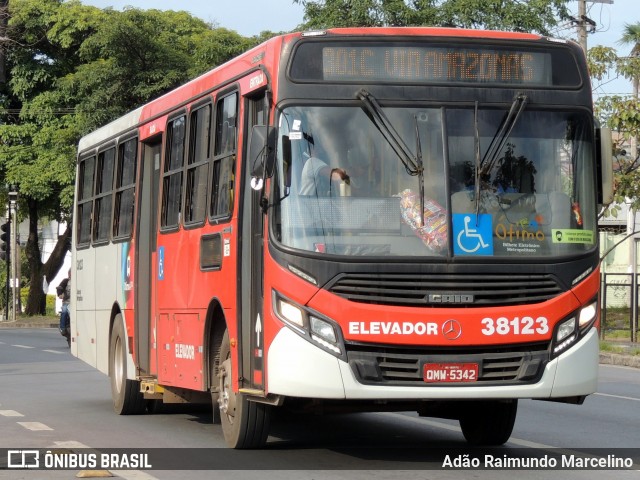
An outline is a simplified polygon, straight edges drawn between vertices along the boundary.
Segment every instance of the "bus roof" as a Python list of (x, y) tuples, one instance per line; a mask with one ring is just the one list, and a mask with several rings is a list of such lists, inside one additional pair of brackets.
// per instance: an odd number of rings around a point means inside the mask
[(336, 28), (312, 32), (302, 32), (301, 36), (318, 35), (322, 35), (324, 31), (328, 35), (391, 36), (430, 36), (468, 38), (501, 39), (526, 40), (538, 40), (544, 38), (538, 34), (492, 30), (466, 29), (442, 27), (369, 27), (365, 28)]

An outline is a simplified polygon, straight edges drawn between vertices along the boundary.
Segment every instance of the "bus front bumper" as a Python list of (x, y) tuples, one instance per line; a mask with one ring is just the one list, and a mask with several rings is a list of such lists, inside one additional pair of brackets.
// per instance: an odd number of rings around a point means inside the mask
[(587, 395), (596, 391), (599, 356), (599, 346), (597, 330), (593, 328), (575, 345), (566, 352), (546, 364), (541, 378), (537, 383), (524, 385), (480, 386), (476, 384), (452, 386), (406, 386), (366, 385), (358, 382), (349, 364), (316, 347), (287, 328), (282, 328), (269, 348), (267, 366), (267, 389), (270, 394), (319, 399), (422, 400), (431, 399), (471, 399), (522, 398), (545, 399)]

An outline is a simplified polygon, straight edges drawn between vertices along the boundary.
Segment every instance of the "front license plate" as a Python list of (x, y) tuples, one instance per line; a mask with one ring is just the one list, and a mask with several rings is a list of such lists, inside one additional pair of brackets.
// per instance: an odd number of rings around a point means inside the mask
[(470, 382), (476, 382), (478, 379), (478, 364), (474, 363), (426, 363), (423, 368), (423, 378), (425, 382), (430, 383)]

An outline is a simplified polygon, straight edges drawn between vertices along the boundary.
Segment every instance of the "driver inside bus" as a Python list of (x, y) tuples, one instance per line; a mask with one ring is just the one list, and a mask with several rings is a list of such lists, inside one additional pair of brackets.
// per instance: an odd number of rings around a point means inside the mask
[(306, 161), (302, 171), (301, 178), (300, 195), (319, 196), (332, 196), (339, 195), (339, 190), (333, 183), (333, 181), (343, 181), (349, 184), (350, 178), (346, 171), (342, 168), (332, 168), (319, 158), (311, 155)]

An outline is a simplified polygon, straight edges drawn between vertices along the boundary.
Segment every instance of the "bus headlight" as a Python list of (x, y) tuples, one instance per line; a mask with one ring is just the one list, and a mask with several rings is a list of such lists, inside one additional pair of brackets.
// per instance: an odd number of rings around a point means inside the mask
[(561, 323), (560, 323), (556, 331), (556, 342), (562, 342), (572, 334), (575, 332), (575, 317), (573, 317)]
[(310, 342), (333, 355), (346, 360), (346, 356), (340, 328), (336, 323), (324, 316), (310, 309), (303, 307), (273, 291), (272, 294), (272, 299), (275, 315), (296, 333)]
[(323, 320), (313, 316), (310, 317), (311, 328), (311, 332), (316, 334), (322, 338), (330, 342), (335, 343), (337, 342), (335, 331), (333, 325)]
[(557, 324), (554, 333), (552, 345), (552, 359), (568, 349), (573, 345), (594, 325), (597, 318), (598, 310), (597, 297), (591, 303), (580, 309), (574, 312), (567, 318)]
[(582, 329), (589, 326), (595, 319), (597, 314), (597, 310), (598, 306), (597, 301), (596, 301), (591, 304), (585, 307), (580, 311), (579, 320), (579, 328)]
[(281, 299), (278, 299), (277, 307), (277, 311), (282, 319), (296, 327), (304, 328), (304, 313), (300, 308), (293, 304), (285, 301)]

